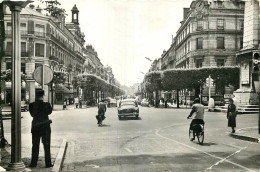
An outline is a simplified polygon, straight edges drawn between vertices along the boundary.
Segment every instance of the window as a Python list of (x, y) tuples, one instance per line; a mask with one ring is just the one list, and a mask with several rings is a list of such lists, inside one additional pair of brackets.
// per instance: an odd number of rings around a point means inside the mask
[(187, 44), (188, 52), (190, 51), (190, 42), (189, 40)]
[(197, 20), (197, 30), (202, 30), (203, 28), (203, 21), (199, 20), (198, 22)]
[(7, 42), (6, 48), (6, 52), (10, 53), (9, 52), (11, 53), (12, 51), (12, 42)]
[(12, 62), (6, 62), (6, 67), (7, 71), (8, 69), (12, 69)]
[(220, 67), (225, 65), (225, 60), (223, 59), (217, 59), (217, 66)]
[(7, 23), (6, 34), (12, 34), (12, 23), (7, 22), (9, 23)]
[(217, 19), (217, 29), (222, 30), (224, 29), (224, 19)]
[(26, 49), (26, 42), (21, 42), (21, 57), (26, 57), (27, 56)]
[(45, 29), (44, 25), (36, 24), (35, 30), (35, 34), (38, 36), (39, 36), (43, 37), (45, 33)]
[(35, 46), (35, 56), (42, 57), (44, 57), (44, 44), (42, 44), (36, 43)]
[(202, 68), (202, 64), (203, 60), (201, 59), (197, 59), (196, 62), (196, 68)]
[(20, 26), (21, 35), (25, 35), (27, 31), (26, 27), (26, 23), (21, 23)]
[(217, 7), (219, 8), (223, 8), (223, 2), (219, 1), (217, 3)]
[(197, 49), (203, 49), (203, 38), (199, 37), (201, 38), (197, 38), (196, 41), (196, 45)]
[(244, 48), (243, 47), (243, 37), (241, 37), (240, 40), (240, 49)]
[(242, 30), (243, 32), (244, 28), (244, 21), (242, 20), (240, 20), (240, 30)]
[(218, 37), (217, 40), (217, 49), (225, 49), (224, 42), (224, 37)]
[(21, 71), (24, 75), (25, 73), (26, 69), (25, 71), (26, 67), (26, 64), (25, 63), (21, 63)]

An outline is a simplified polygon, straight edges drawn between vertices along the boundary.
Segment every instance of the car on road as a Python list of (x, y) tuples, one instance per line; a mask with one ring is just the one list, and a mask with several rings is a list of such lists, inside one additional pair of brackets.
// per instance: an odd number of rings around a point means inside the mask
[(110, 102), (110, 107), (117, 107), (117, 100), (116, 99), (112, 99), (111, 97)]
[(147, 106), (148, 108), (149, 105), (149, 101), (147, 99), (143, 99), (141, 102), (141, 106)]
[(139, 108), (137, 102), (133, 99), (126, 99), (122, 100), (119, 104), (118, 111), (118, 118), (121, 119), (121, 117), (130, 116), (135, 116), (137, 119), (139, 116)]

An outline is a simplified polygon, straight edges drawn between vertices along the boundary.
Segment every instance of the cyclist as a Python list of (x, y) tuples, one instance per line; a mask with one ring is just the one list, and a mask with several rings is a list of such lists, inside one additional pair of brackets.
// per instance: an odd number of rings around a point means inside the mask
[[(194, 106), (193, 104), (192, 109), (189, 116), (186, 118), (191, 118), (194, 113), (195, 115), (192, 121), (191, 122), (190, 126), (190, 130), (193, 130), (193, 126), (196, 124), (200, 124), (204, 125), (205, 123), (203, 119), (204, 119), (204, 106), (201, 104), (199, 99), (197, 98), (195, 98), (194, 102)], [(191, 140), (192, 142), (195, 138), (195, 132), (193, 132), (193, 138)]]

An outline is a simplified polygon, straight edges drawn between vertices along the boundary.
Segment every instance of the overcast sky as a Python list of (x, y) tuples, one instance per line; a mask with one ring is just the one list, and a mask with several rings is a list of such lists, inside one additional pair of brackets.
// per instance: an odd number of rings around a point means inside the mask
[(183, 17), (183, 7), (190, 7), (191, 0), (59, 0), (61, 4), (61, 7), (65, 9), (68, 15), (66, 19), (67, 23), (71, 21), (71, 10), (74, 4), (76, 4), (79, 10), (79, 20), (81, 29), (85, 34), (86, 44), (92, 44), (98, 53), (98, 55), (104, 65), (108, 65), (112, 67), (115, 76), (121, 84), (129, 86), (141, 81), (144, 76), (140, 71), (146, 73), (152, 63), (144, 58), (147, 57), (154, 59), (160, 57), (164, 49), (168, 49), (172, 41), (172, 37), (180, 26), (180, 22)]

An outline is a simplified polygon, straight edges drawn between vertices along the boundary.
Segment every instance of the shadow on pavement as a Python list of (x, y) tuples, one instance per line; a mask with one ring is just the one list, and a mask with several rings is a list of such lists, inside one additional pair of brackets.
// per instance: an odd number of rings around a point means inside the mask
[(110, 127), (110, 125), (104, 124), (100, 126), (98, 127)]
[(142, 118), (141, 117), (135, 118), (137, 117), (120, 117), (119, 120), (121, 121), (134, 120), (142, 120)]
[(207, 143), (203, 142), (205, 143), (201, 144), (197, 143), (198, 145), (203, 146), (209, 146), (218, 145), (216, 143), (208, 142), (209, 143), (205, 142)]

